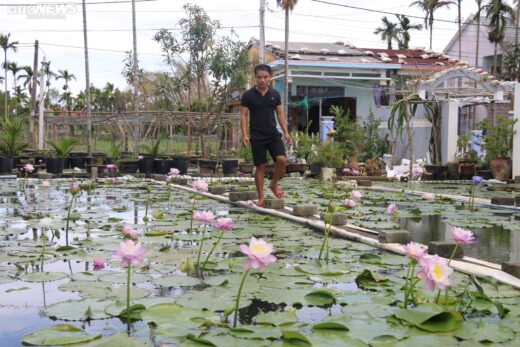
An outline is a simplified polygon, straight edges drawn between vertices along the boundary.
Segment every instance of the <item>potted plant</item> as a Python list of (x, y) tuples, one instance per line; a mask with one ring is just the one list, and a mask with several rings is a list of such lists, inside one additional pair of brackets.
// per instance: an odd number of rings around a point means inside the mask
[(489, 162), (493, 178), (504, 181), (512, 177), (512, 163), (511, 159), (513, 139), (515, 133), (514, 126), (516, 119), (509, 118), (503, 115), (498, 116), (494, 125), (487, 120), (481, 121), (480, 126), (485, 134), (483, 141), (483, 145), (486, 151), (486, 157)]
[(168, 173), (171, 165), (171, 161), (169, 159), (165, 164), (165, 160), (159, 158), (162, 153), (160, 146), (164, 136), (160, 136), (150, 144), (146, 144), (142, 146), (143, 150), (142, 156), (139, 157), (139, 172), (148, 175), (154, 173), (155, 169), (155, 162), (157, 159), (157, 171), (164, 171), (164, 167), (168, 167), (164, 174)]
[(237, 159), (237, 150), (233, 150), (228, 153), (228, 155), (221, 160), (222, 168), (223, 175), (228, 176), (234, 176), (237, 174), (239, 165), (239, 159)]
[[(320, 167), (320, 174), (323, 179), (329, 179), (333, 177), (334, 173), (334, 168), (341, 167), (343, 164), (342, 146), (339, 142), (326, 141), (326, 142), (317, 147), (317, 153), (312, 162), (312, 164), (316, 165)], [(312, 171), (312, 165), (311, 168)]]
[(21, 137), (23, 133), (23, 123), (19, 121), (13, 121), (5, 120), (2, 127), (3, 131), (2, 136), (0, 142), (0, 152), (2, 153), (2, 157), (0, 157), (0, 173), (6, 173), (11, 174), (13, 169), (14, 161), (14, 157), (18, 156), (28, 145), (27, 143), (21, 141)]
[(242, 160), (239, 164), (239, 171), (245, 174), (250, 174), (253, 172), (254, 168), (252, 153), (251, 148), (250, 146), (241, 145), (239, 149), (239, 158)]
[(460, 135), (457, 142), (458, 151), (457, 155), (458, 165), (458, 172), (459, 178), (464, 179), (470, 179), (476, 175), (476, 165), (479, 160), (477, 151), (469, 148), (469, 139), (467, 135)]
[[(343, 159), (348, 157), (348, 167), (352, 169), (359, 169), (358, 160), (365, 145), (365, 129), (357, 122), (349, 117), (349, 113), (344, 111), (344, 109), (340, 106), (333, 105), (331, 108), (331, 112), (334, 116), (334, 133), (333, 135), (334, 141), (341, 149), (340, 154)], [(343, 162), (339, 165), (342, 166)]]
[(46, 169), (48, 173), (59, 174), (63, 172), (65, 165), (66, 159), (76, 143), (79, 141), (73, 138), (63, 138), (56, 142), (49, 140), (46, 142), (53, 148), (53, 152), (51, 152), (51, 157), (46, 158)]
[(298, 161), (299, 162), (293, 163), (289, 163), (287, 166), (287, 172), (298, 172), (302, 174), (309, 168), (309, 164), (319, 143), (319, 136), (312, 134), (308, 134), (308, 129), (311, 123), (309, 123), (305, 131), (296, 133), (292, 137), (293, 141), (294, 153)]

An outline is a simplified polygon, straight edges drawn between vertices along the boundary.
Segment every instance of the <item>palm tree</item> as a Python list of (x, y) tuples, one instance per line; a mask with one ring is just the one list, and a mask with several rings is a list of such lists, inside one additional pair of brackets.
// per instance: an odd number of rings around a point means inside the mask
[(7, 51), (12, 49), (15, 53), (17, 49), (16, 45), (20, 42), (16, 41), (9, 41), (10, 37), (10, 33), (6, 34), (8, 35), (0, 34), (0, 46), (3, 50), (4, 52), (4, 62), (3, 67), (4, 67), (5, 99), (5, 118), (7, 121), (8, 117), (8, 102), (7, 81), (7, 69), (8, 65), (7, 60)]
[(449, 5), (453, 4), (453, 1), (435, 0), (418, 0), (413, 2), (410, 6), (418, 6), (425, 14), (424, 25), (425, 23), (425, 28), (430, 30), (430, 44), (429, 49), (432, 50), (433, 25), (434, 19), (434, 14), (436, 10), (445, 6), (449, 7)]
[(399, 36), (399, 29), (397, 25), (397, 23), (390, 22), (386, 16), (382, 18), (383, 26), (375, 29), (374, 34), (380, 35), (381, 40), (388, 42), (387, 43), (387, 49), (391, 50), (392, 48), (392, 41), (395, 40), (397, 41)]
[(480, 34), (480, 25), (482, 6), (482, 1), (484, 0), (476, 0), (478, 8), (476, 15), (475, 15), (477, 19), (477, 28), (476, 47), (476, 52), (475, 67), (479, 67), (479, 54)]
[(412, 30), (422, 30), (422, 24), (411, 24), (409, 19), (406, 15), (397, 14), (397, 16), (399, 23), (398, 45), (399, 49), (409, 49), (409, 42), (411, 38), (409, 31)]
[(19, 72), (23, 70), (23, 67), (18, 65), (16, 62), (9, 62), (7, 68), (12, 74), (13, 76), (13, 88), (16, 89), (17, 85), (17, 76)]
[(284, 107), (284, 111), (287, 121), (289, 120), (288, 109), (288, 58), (289, 28), (289, 12), (293, 10), (298, 1), (299, 0), (277, 0), (277, 5), (282, 8), (285, 12), (285, 46), (284, 51), (285, 49), (284, 66), (284, 98), (283, 103)]
[(23, 84), (22, 82), (23, 87), (29, 91), (30, 95), (32, 91), (32, 86), (33, 72), (31, 67), (29, 66), (24, 66), (23, 68), (22, 66), (23, 72), (23, 73), (18, 76), (17, 80), (23, 79)]
[(509, 19), (513, 22), (516, 20), (515, 12), (513, 8), (503, 0), (490, 0), (483, 8), (486, 12), (486, 17), (489, 21), (489, 27), (491, 30), (488, 34), (488, 38), (494, 45), (494, 52), (493, 69), (492, 74), (496, 77), (497, 69), (497, 46), (504, 40), (505, 34), (505, 29)]
[(65, 100), (66, 104), (66, 110), (70, 112), (70, 96), (71, 94), (69, 90), (69, 82), (73, 80), (77, 80), (75, 75), (70, 73), (66, 69), (64, 70), (58, 70), (58, 73), (55, 78), (57, 80), (62, 79), (64, 80), (64, 84), (62, 88), (64, 91)]

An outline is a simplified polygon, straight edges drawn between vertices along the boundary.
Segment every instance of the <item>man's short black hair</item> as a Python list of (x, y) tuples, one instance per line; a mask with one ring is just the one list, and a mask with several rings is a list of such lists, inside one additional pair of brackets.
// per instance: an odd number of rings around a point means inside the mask
[(269, 73), (269, 75), (272, 75), (272, 70), (270, 66), (266, 64), (259, 64), (254, 67), (254, 74), (256, 75), (258, 71), (265, 71)]

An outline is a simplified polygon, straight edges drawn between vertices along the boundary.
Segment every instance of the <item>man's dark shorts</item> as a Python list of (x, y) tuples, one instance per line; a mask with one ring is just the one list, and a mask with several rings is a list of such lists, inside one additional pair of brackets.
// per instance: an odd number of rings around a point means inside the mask
[(254, 165), (256, 166), (267, 163), (267, 152), (268, 150), (274, 162), (277, 156), (285, 156), (285, 146), (282, 140), (282, 135), (266, 139), (252, 139), (250, 140), (252, 151)]

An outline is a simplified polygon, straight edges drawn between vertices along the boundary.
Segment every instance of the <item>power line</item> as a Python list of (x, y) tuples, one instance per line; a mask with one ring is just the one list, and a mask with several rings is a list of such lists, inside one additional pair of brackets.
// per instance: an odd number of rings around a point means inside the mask
[[(9, 30), (9, 32), (83, 32), (83, 29), (27, 29), (25, 30)], [(87, 32), (125, 32), (132, 31), (132, 29), (88, 29)], [(255, 28), (260, 27), (257, 25), (248, 25), (244, 26), (222, 26), (217, 29), (232, 29), (251, 28)], [(174, 31), (182, 30), (179, 28), (143, 28), (141, 29), (137, 29), (137, 31), (158, 31), (164, 29)], [(6, 31), (8, 30), (0, 30), (0, 32)]]
[[(59, 4), (56, 2), (42, 2), (38, 3), (24, 3), (18, 4), (14, 3), (8, 4), (0, 4), (0, 7), (29, 6), (33, 6), (56, 5), (82, 5), (82, 3), (80, 2), (60, 2)], [(130, 3), (133, 1), (129, 0), (112, 0), (110, 1), (103, 1), (91, 2), (87, 2), (86, 5), (98, 5), (111, 4), (126, 3)], [(146, 2), (159, 1), (157, 0), (135, 0), (136, 4), (138, 2)]]
[[(382, 10), (378, 10), (355, 6), (340, 4), (332, 2), (321, 0), (310, 0), (312, 1), (340, 7), (350, 8), (358, 10), (362, 10), (368, 12), (379, 13), (391, 15), (403, 15), (410, 18), (414, 18), (423, 20), (426, 18), (424, 17), (400, 13), (386, 11)], [(458, 20), (435, 19), (434, 18), (434, 22), (443, 22), (453, 24), (458, 24)], [(462, 25), (478, 25), (475, 23), (465, 22), (467, 23), (462, 23)], [(517, 26), (503, 26), (506, 28), (510, 28), (517, 29)]]

